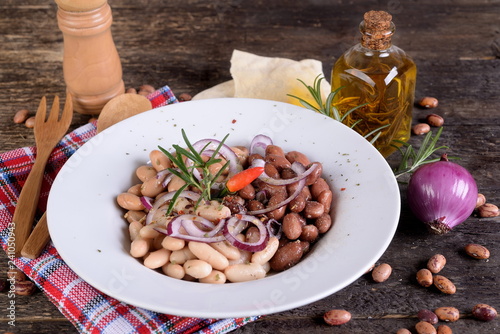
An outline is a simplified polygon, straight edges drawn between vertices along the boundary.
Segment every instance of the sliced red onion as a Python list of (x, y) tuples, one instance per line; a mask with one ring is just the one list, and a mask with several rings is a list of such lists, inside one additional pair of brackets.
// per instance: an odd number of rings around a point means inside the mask
[(463, 222), (472, 214), (476, 204), (478, 191), (476, 183), (473, 177), (466, 169), (459, 165), (448, 161), (446, 154), (439, 161), (421, 166), (412, 175), (409, 182), (407, 192), (407, 197), (410, 208), (417, 218), (426, 224), (433, 233), (440, 234), (444, 234)]
[[(291, 184), (297, 182), (311, 174), (319, 167), (319, 163), (314, 162), (302, 173), (297, 173), (297, 176), (289, 179), (277, 179), (273, 178), (265, 173), (265, 170), (259, 177), (259, 179), (266, 183), (278, 186)], [(265, 161), (262, 159), (254, 159), (252, 162), (251, 167), (265, 167)], [(298, 162), (293, 162), (292, 164), (292, 170), (296, 171), (297, 170), (301, 170), (306, 168)]]
[(282, 224), (275, 219), (269, 219), (266, 223), (266, 227), (270, 236), (271, 237), (275, 237), (279, 239), (281, 238), (282, 232)]
[[(256, 217), (248, 215), (239, 215), (239, 214), (230, 218), (227, 222), (223, 229), (223, 233), (228, 242), (234, 246), (242, 250), (253, 252), (261, 251), (266, 247), (269, 236), (268, 231), (264, 223)], [(245, 242), (239, 240), (237, 236), (241, 231), (241, 225), (241, 221), (248, 222), (254, 224), (258, 228), (260, 237), (258, 241), (253, 243)]]
[(175, 174), (171, 173), (166, 175), (164, 180), (162, 182), (162, 187), (165, 188), (166, 188), (172, 179), (174, 175)]
[[(226, 238), (222, 235), (215, 235), (220, 232), (225, 224), (224, 220), (213, 228), (219, 229), (215, 231), (213, 230), (208, 232), (200, 229), (195, 230), (195, 223), (191, 224), (188, 222), (193, 222), (193, 218), (197, 220), (197, 222), (201, 222), (204, 220), (201, 217), (193, 215), (180, 215), (171, 220), (168, 225), (166, 229), (160, 228), (154, 228), (159, 232), (170, 236), (189, 241), (193, 241), (209, 243), (224, 241)], [(181, 227), (185, 229), (188, 234), (181, 233)]]
[(271, 138), (265, 135), (260, 134), (260, 135), (255, 136), (252, 140), (250, 145), (249, 152), (251, 154), (258, 154), (262, 156), (263, 158), (265, 155), (266, 146), (274, 144)]
[(153, 208), (153, 204), (152, 203), (153, 199), (150, 197), (145, 196), (141, 196), (140, 199), (140, 200), (142, 204), (145, 208), (145, 209), (149, 211), (150, 210)]
[[(156, 211), (159, 208), (167, 202), (173, 198), (176, 193), (177, 192), (173, 191), (166, 194), (155, 200), (155, 201), (152, 207), (148, 213), (146, 217), (146, 225), (150, 224), (153, 220), (154, 215)], [(179, 195), (178, 197), (183, 197), (193, 200), (191, 201), (196, 201), (200, 198), (200, 194), (192, 191), (182, 191)]]
[[(229, 175), (233, 175), (243, 170), (243, 168), (239, 161), (238, 157), (235, 153), (230, 147), (225, 144), (222, 144), (218, 152), (222, 157), (229, 162)], [(198, 152), (202, 151), (214, 151), (218, 148), (221, 143), (220, 141), (213, 139), (203, 139), (193, 144), (193, 148), (195, 148)]]
[[(298, 196), (306, 185), (306, 178), (304, 178), (300, 180), (299, 179), (297, 187), (293, 194), (283, 201), (275, 205), (258, 210), (250, 211), (246, 212), (250, 215), (258, 215), (266, 213), (277, 209), (281, 207), (286, 205)], [(292, 170), (298, 174), (302, 174), (305, 172), (305, 168), (302, 164), (298, 163), (299, 164), (292, 164)]]

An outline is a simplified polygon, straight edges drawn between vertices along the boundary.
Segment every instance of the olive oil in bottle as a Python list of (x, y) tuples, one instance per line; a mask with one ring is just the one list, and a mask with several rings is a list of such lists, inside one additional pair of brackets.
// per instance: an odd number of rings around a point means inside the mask
[(353, 129), (364, 136), (374, 131), (376, 132), (366, 139), (370, 140), (380, 132), (379, 136), (373, 144), (385, 158), (396, 150), (394, 146), (401, 146), (395, 140), (406, 142), (410, 138), (413, 105), (417, 71), (415, 63), (403, 50), (391, 44), (391, 38), (395, 30), (391, 15), (383, 11), (372, 11), (365, 13), (364, 18), (360, 25), (362, 36), (361, 42), (347, 50), (336, 62), (332, 71), (332, 91), (342, 86), (336, 96), (335, 105), (342, 116), (353, 108), (365, 104), (349, 114), (343, 122), (350, 127), (357, 122)]

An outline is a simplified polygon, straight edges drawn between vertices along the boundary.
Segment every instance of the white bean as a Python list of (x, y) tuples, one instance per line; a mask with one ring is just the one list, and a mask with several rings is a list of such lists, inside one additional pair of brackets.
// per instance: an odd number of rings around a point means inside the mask
[(188, 246), (192, 253), (199, 259), (205, 261), (210, 264), (214, 268), (220, 270), (224, 270), (229, 264), (228, 259), (223, 255), (219, 252), (206, 243), (190, 241), (188, 244)]
[(136, 170), (136, 176), (143, 182), (144, 182), (149, 179), (156, 177), (157, 172), (152, 166), (146, 165), (145, 165), (138, 167)]
[(230, 244), (226, 241), (219, 241), (221, 242), (210, 243), (209, 245), (225, 256), (228, 260), (236, 260), (240, 258), (241, 254), (240, 250), (236, 247)]
[(226, 282), (226, 277), (224, 273), (218, 270), (212, 270), (212, 271), (208, 276), (199, 279), (199, 282), (204, 283), (218, 284), (222, 284)]
[(135, 195), (140, 196), (142, 195), (141, 190), (141, 188), (142, 184), (137, 184), (135, 185), (130, 187), (127, 191), (127, 193), (130, 193)]
[(141, 237), (137, 237), (136, 239), (132, 241), (131, 245), (130, 254), (135, 258), (139, 258), (144, 256), (148, 253), (150, 246), (151, 239), (145, 239)]
[(162, 248), (152, 252), (151, 252), (145, 257), (144, 261), (144, 265), (148, 268), (152, 269), (156, 269), (161, 267), (167, 263), (169, 261), (170, 251), (163, 248)]
[(130, 238), (132, 241), (136, 239), (140, 234), (140, 230), (141, 230), (143, 226), (140, 222), (136, 221), (132, 221), (129, 225), (129, 232)]
[(125, 213), (124, 218), (130, 223), (134, 221), (136, 221), (142, 223), (145, 221), (146, 217), (146, 213), (143, 211), (136, 211), (130, 210)]
[(202, 204), (197, 207), (195, 211), (195, 214), (209, 220), (213, 222), (218, 222), (222, 219), (227, 218), (231, 216), (231, 212), (229, 208), (223, 205), (217, 201), (210, 201), (210, 204)]
[(122, 193), (117, 196), (117, 201), (118, 205), (124, 209), (128, 210), (139, 211), (144, 210), (145, 208), (140, 199), (139, 196), (135, 195), (131, 193)]
[(155, 169), (158, 172), (172, 167), (172, 163), (170, 159), (162, 152), (158, 150), (152, 150), (149, 155), (150, 160), (152, 165)]
[(174, 175), (167, 186), (168, 192), (176, 191), (186, 184), (186, 182), (178, 176)]
[(185, 247), (185, 241), (182, 239), (177, 238), (169, 236), (167, 236), (163, 239), (162, 243), (162, 247), (169, 250), (174, 251), (180, 250)]
[(277, 250), (279, 246), (279, 242), (278, 238), (274, 237), (271, 237), (268, 242), (268, 243), (264, 249), (260, 251), (253, 253), (251, 260), (252, 263), (256, 263), (262, 265), (267, 262), (273, 257)]
[(167, 276), (178, 279), (182, 279), (185, 275), (185, 271), (182, 265), (178, 264), (168, 263), (162, 266), (162, 270)]
[(193, 259), (185, 262), (183, 266), (184, 270), (185, 270), (186, 274), (198, 279), (208, 276), (211, 272), (212, 270), (212, 266), (208, 263), (202, 260), (197, 259)]
[(154, 197), (161, 193), (164, 189), (162, 182), (163, 181), (160, 177), (160, 179), (154, 177), (145, 181), (142, 185), (140, 190), (141, 190), (142, 195), (149, 197)]
[(227, 280), (234, 282), (242, 282), (260, 279), (266, 277), (266, 272), (261, 264), (254, 263), (247, 263), (243, 264), (237, 264), (229, 266), (224, 270)]
[(158, 236), (159, 232), (155, 230), (154, 231), (154, 226), (153, 224), (149, 224), (142, 227), (139, 233), (141, 237), (148, 239), (146, 238), (148, 238), (152, 239)]
[(176, 264), (183, 264), (187, 261), (196, 258), (196, 256), (191, 252), (187, 246), (179, 250), (173, 251), (170, 256), (170, 262)]

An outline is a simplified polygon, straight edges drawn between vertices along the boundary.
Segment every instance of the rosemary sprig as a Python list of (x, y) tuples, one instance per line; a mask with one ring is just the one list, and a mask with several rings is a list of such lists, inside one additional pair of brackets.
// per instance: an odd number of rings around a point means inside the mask
[(402, 156), (400, 163), (393, 171), (396, 179), (405, 174), (409, 174), (416, 170), (420, 166), (437, 161), (441, 158), (429, 158), (432, 154), (441, 149), (448, 149), (448, 146), (440, 146), (436, 147), (437, 142), (443, 130), (442, 126), (433, 137), (432, 131), (428, 132), (424, 138), (420, 147), (417, 151), (409, 143), (398, 140), (394, 141), (402, 145), (400, 147), (396, 145), (391, 145), (398, 149)]
[[(187, 148), (187, 149), (177, 145), (171, 145), (175, 151), (175, 155), (159, 145), (159, 148), (172, 162), (176, 168), (169, 168), (170, 172), (185, 181), (185, 185), (178, 189), (171, 201), (166, 214), (169, 215), (172, 211), (176, 200), (182, 191), (189, 187), (193, 187), (199, 190), (201, 194), (200, 198), (196, 204), (196, 206), (203, 200), (212, 200), (212, 187), (218, 178), (229, 165), (229, 161), (225, 163), (219, 171), (214, 175), (210, 174), (209, 167), (214, 164), (223, 161), (217, 158), (218, 153), (229, 135), (228, 133), (212, 153), (208, 160), (205, 161), (202, 157), (202, 153), (207, 149), (208, 144), (199, 151), (196, 150), (190, 142), (183, 128), (182, 131), (182, 136)], [(199, 169), (201, 177), (198, 179), (193, 172), (194, 169)], [(193, 162), (188, 166), (185, 162), (185, 157)]]
[[(306, 108), (322, 114), (342, 123), (345, 123), (346, 118), (354, 111), (368, 104), (368, 102), (357, 106), (347, 111), (345, 114), (341, 115), (339, 111), (334, 104), (333, 101), (340, 90), (345, 87), (340, 87), (331, 92), (327, 97), (325, 103), (323, 100), (321, 90), (321, 81), (325, 79), (320, 73), (315, 79), (312, 86), (307, 85), (303, 80), (297, 79), (300, 82), (305, 86), (313, 98), (317, 106), (312, 104), (300, 97), (289, 94), (286, 95), (297, 99)], [(363, 136), (367, 141), (370, 136), (375, 135), (370, 141), (371, 145), (378, 139), (381, 134), (381, 130), (391, 125), (387, 124), (376, 129)], [(359, 120), (350, 126), (353, 130), (361, 120)]]

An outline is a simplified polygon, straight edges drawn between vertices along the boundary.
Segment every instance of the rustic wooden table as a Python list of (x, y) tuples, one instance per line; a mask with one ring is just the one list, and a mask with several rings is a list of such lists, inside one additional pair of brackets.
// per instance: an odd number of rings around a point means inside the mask
[[(338, 1), (316, 0), (303, 1), (281, 0), (270, 1), (134, 0), (109, 0), (114, 15), (113, 36), (122, 61), (124, 80), (127, 88), (148, 84), (158, 87), (168, 84), (175, 92), (193, 94), (229, 79), (229, 60), (233, 50), (238, 49), (265, 56), (285, 57), (297, 60), (311, 58), (322, 60), (328, 79), (333, 61), (358, 40), (357, 27), (365, 11), (373, 9), (387, 10), (393, 14), (397, 30), (394, 43), (412, 55), (418, 67), (417, 97), (434, 96), (439, 99), (439, 107), (433, 111), (445, 117), (446, 126), (439, 144), (450, 146), (449, 154), (460, 157), (459, 163), (471, 171), (488, 202), (500, 205), (500, 93), (500, 3), (496, 1), (452, 0), (446, 1)], [(499, 320), (487, 323), (474, 320), (469, 313), (476, 303), (486, 303), (500, 309), (500, 219), (473, 216), (449, 234), (442, 236), (430, 235), (410, 213), (403, 197), (400, 223), (393, 241), (379, 262), (391, 263), (394, 272), (387, 282), (376, 284), (367, 274), (337, 293), (309, 305), (265, 317), (240, 329), (234, 333), (332, 332), (332, 328), (322, 322), (322, 313), (333, 308), (344, 308), (352, 313), (353, 319), (347, 324), (335, 329), (334, 333), (395, 333), (401, 326), (415, 330), (416, 314), (422, 308), (433, 309), (440, 306), (454, 306), (462, 312), (462, 319), (450, 325), (455, 333), (491, 333), (500, 331)], [(0, 8), (0, 152), (35, 144), (32, 130), (12, 122), (14, 112), (25, 107), (34, 113), (42, 95), (64, 94), (65, 88), (62, 73), (62, 37), (56, 23), (56, 5), (51, 1), (19, 0), (1, 0)], [(8, 329), (15, 333), (74, 333), (75, 329), (41, 292), (17, 299), (16, 327)], [(447, 256), (446, 276), (456, 282), (457, 294), (445, 295), (433, 289), (422, 288), (415, 281), (415, 274), (435, 252)], [(492, 251), (490, 261), (477, 261), (464, 256), (463, 246), (471, 242), (483, 244)], [(7, 258), (5, 252), (0, 252), (0, 279), (6, 279)], [(76, 114), (71, 128), (85, 124), (90, 117)], [(415, 107), (414, 122), (421, 120), (428, 112)], [(0, 312), (0, 328), (7, 329), (6, 312)], [(5, 310), (6, 295), (0, 293), (1, 310)], [(417, 146), (422, 137), (412, 137), (411, 142)]]

